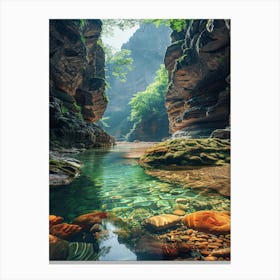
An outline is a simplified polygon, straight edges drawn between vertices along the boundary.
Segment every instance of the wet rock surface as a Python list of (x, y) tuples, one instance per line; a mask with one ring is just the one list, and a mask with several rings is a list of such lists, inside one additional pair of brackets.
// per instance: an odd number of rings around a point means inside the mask
[(111, 145), (115, 140), (95, 124), (91, 124), (101, 119), (108, 102), (105, 94), (105, 58), (103, 48), (97, 43), (100, 36), (102, 23), (100, 20), (50, 20), (50, 108), (50, 144), (51, 148), (55, 147), (78, 148), (90, 148), (106, 144)]
[(80, 174), (81, 170), (81, 162), (77, 160), (71, 158), (67, 158), (55, 155), (54, 153), (50, 153), (49, 166), (49, 182), (50, 186), (56, 186), (67, 185), (69, 184)]

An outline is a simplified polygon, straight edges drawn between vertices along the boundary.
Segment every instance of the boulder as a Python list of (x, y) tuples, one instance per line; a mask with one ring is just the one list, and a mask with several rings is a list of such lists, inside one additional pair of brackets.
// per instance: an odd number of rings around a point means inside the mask
[(102, 218), (103, 219), (108, 217), (108, 214), (105, 212), (93, 212), (85, 214), (79, 216), (73, 220), (73, 223), (78, 225), (84, 229), (89, 230), (94, 224), (98, 224), (102, 222)]
[(50, 227), (56, 224), (58, 224), (62, 223), (64, 219), (62, 219), (64, 218), (59, 216), (53, 215), (49, 215), (49, 225)]
[(159, 168), (162, 166), (166, 169), (170, 168), (171, 169), (183, 167), (204, 166), (219, 166), (227, 164), (230, 162), (230, 143), (227, 141), (213, 138), (203, 139), (193, 139), (180, 138), (162, 142), (156, 145), (151, 148), (147, 149), (146, 153), (140, 158), (140, 164), (144, 166), (149, 166)]
[(210, 210), (208, 211), (198, 211), (185, 216), (184, 221), (185, 224), (189, 227), (196, 230), (210, 233), (219, 234), (226, 234), (230, 232), (230, 216), (228, 212), (229, 211), (214, 211)]
[(78, 161), (74, 159), (58, 157), (52, 154), (50, 155), (49, 166), (49, 184), (52, 186), (67, 185), (69, 184), (80, 174), (81, 170), (81, 162)]
[(181, 218), (179, 216), (171, 214), (164, 214), (162, 215), (154, 216), (149, 218), (145, 220), (143, 224), (147, 227), (152, 229), (155, 230), (161, 230), (171, 228), (177, 224), (181, 221)]
[(210, 138), (228, 139), (230, 139), (230, 129), (228, 128), (226, 129), (217, 129), (212, 132), (210, 136)]
[(61, 224), (57, 224), (50, 227), (50, 233), (53, 235), (62, 239), (68, 240), (72, 240), (74, 238), (79, 235), (82, 229), (80, 226), (71, 224), (63, 223)]

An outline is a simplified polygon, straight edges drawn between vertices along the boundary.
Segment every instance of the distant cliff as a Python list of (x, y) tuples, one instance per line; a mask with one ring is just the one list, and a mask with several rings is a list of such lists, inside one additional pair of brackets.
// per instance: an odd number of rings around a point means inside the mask
[(216, 129), (222, 129), (229, 126), (230, 110), (230, 33), (228, 20), (187, 20), (187, 29), (179, 33), (175, 31), (171, 34), (172, 39), (172, 43), (168, 48), (166, 53), (164, 62), (169, 72), (169, 87), (166, 98), (166, 105), (169, 122), (169, 127), (170, 131), (174, 136), (207, 137)]
[(59, 146), (68, 147), (88, 148), (112, 143), (114, 139), (93, 123), (99, 120), (102, 116), (107, 106), (107, 98), (105, 94), (105, 61), (104, 52), (98, 41), (101, 32), (102, 24), (101, 20), (50, 20), (50, 143), (51, 147)]
[[(122, 49), (127, 49), (131, 51), (131, 56), (134, 61), (133, 65), (134, 69), (128, 73), (126, 83), (121, 82), (113, 76), (109, 76), (108, 81), (111, 87), (107, 92), (109, 99), (110, 100), (106, 111), (105, 116), (109, 117), (108, 123), (110, 126), (107, 130), (118, 139), (123, 139), (130, 131), (133, 125), (128, 120), (129, 113), (130, 109), (128, 105), (129, 101), (134, 94), (140, 91), (144, 91), (149, 84), (152, 83), (155, 77), (156, 73), (163, 61), (167, 46), (170, 44), (170, 37), (171, 29), (165, 26), (156, 27), (152, 24), (141, 24), (140, 28), (136, 31), (127, 43), (122, 45)], [(168, 121), (166, 115), (164, 119), (158, 120), (147, 120), (136, 127), (134, 131), (130, 134), (132, 138), (128, 140), (136, 139), (148, 141), (155, 140), (155, 137), (164, 137), (168, 136)]]

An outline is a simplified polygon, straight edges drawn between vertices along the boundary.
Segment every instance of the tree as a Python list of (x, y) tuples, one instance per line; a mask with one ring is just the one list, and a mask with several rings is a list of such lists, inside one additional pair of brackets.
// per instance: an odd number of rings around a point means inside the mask
[(136, 93), (129, 103), (131, 107), (130, 120), (135, 123), (139, 123), (148, 116), (158, 117), (162, 116), (165, 112), (165, 104), (164, 106), (165, 99), (165, 95), (167, 91), (168, 81), (168, 74), (163, 64), (162, 64), (157, 72), (153, 83), (148, 86), (145, 91), (140, 92)]
[(119, 29), (123, 30), (137, 26), (141, 21), (142, 20), (132, 19), (102, 19), (102, 36), (108, 37), (113, 35), (114, 31), (114, 27), (118, 27)]
[(131, 51), (126, 49), (122, 49), (113, 55), (108, 55), (106, 62), (107, 74), (107, 75), (111, 75), (115, 77), (121, 81), (121, 82), (125, 82), (126, 81), (127, 73), (133, 69), (133, 60), (130, 55)]
[(148, 23), (152, 23), (156, 25), (157, 27), (161, 25), (164, 25), (168, 26), (173, 30), (180, 32), (186, 29), (187, 27), (188, 22), (192, 20), (180, 19), (146, 19), (148, 20), (143, 20), (143, 22)]

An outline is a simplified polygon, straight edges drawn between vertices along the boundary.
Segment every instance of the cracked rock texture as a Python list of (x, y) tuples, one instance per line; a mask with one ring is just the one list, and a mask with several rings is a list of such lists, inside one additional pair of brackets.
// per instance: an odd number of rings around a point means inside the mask
[(105, 58), (103, 49), (98, 42), (102, 28), (102, 22), (99, 20), (50, 20), (50, 140), (51, 146), (56, 146), (85, 148), (89, 148), (98, 145), (110, 143), (114, 141), (112, 137), (92, 123), (101, 119), (107, 106), (107, 99), (105, 93)]
[(172, 40), (172, 44), (168, 47), (165, 57), (165, 65), (169, 72), (169, 78), (170, 82), (166, 98), (166, 105), (169, 122), (169, 127), (170, 133), (173, 133), (173, 137), (178, 137), (183, 136), (196, 138), (205, 137), (209, 137), (212, 132), (217, 129), (223, 129), (229, 127), (230, 111), (230, 39), (229, 20), (187, 20), (187, 29), (179, 33), (175, 31), (171, 34)]

